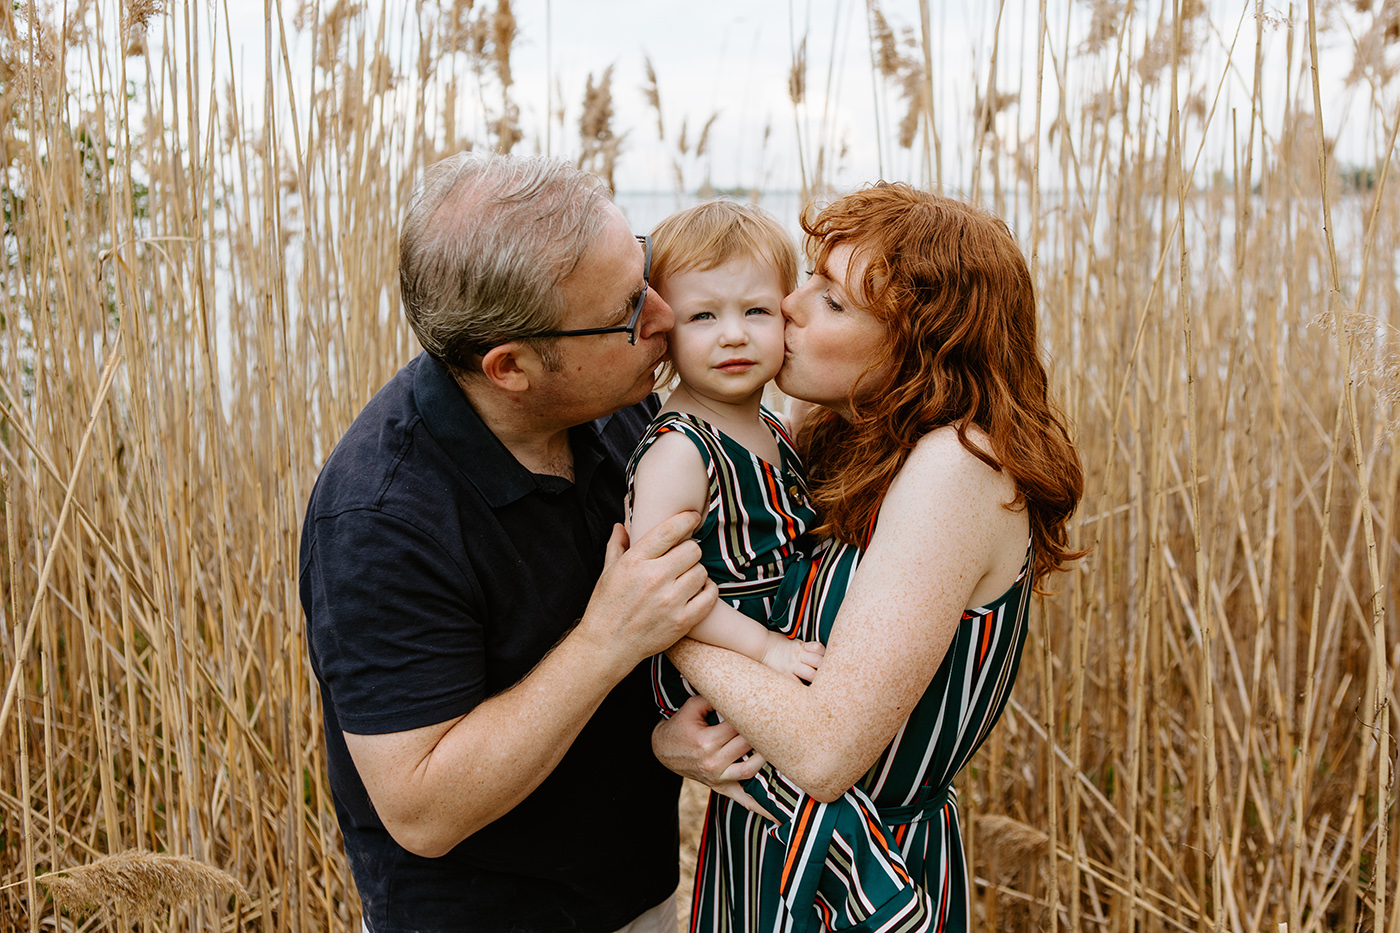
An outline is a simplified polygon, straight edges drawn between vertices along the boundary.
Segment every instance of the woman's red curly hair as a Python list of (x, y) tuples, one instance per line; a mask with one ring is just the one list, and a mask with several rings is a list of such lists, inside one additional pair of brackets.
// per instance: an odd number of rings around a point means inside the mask
[[(902, 184), (883, 183), (846, 195), (818, 212), (809, 206), (801, 219), (808, 255), (820, 270), (835, 246), (851, 244), (853, 270), (865, 266), (861, 280), (843, 283), (852, 298), (888, 328), (883, 355), (871, 361), (850, 401), (851, 421), (820, 409), (805, 421), (797, 442), (808, 467), (813, 498), (824, 519), (817, 533), (862, 546), (887, 490), (919, 438), (939, 427), (952, 424), (967, 451), (1013, 479), (1018, 497), (1011, 507), (1029, 510), (1036, 579), (1041, 581), (1084, 553), (1069, 548), (1066, 526), (1082, 494), (1083, 478), (1078, 456), (1061, 414), (1049, 400), (1047, 372), (1039, 356), (1035, 291), (1025, 260), (1005, 224), (983, 210)], [(968, 430), (975, 425), (990, 438), (990, 454), (968, 438)]]

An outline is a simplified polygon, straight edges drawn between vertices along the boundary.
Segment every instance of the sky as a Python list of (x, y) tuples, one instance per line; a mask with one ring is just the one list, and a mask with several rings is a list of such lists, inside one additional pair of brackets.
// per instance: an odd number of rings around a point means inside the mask
[[(619, 190), (674, 190), (678, 163), (686, 191), (708, 181), (717, 188), (796, 189), (803, 183), (799, 146), (803, 146), (810, 172), (813, 150), (822, 146), (835, 164), (828, 177), (837, 189), (880, 178), (926, 181), (922, 147), (904, 151), (895, 142), (895, 126), (904, 110), (899, 91), (873, 73), (865, 0), (513, 0), (519, 32), (512, 54), (513, 90), (527, 136), (519, 149), (572, 157), (578, 152), (577, 128), (585, 82), (613, 66), (614, 126), (626, 132), (616, 177)], [(994, 35), (998, 34), (997, 87), (1033, 95), (1038, 0), (935, 0), (930, 5), (935, 108), (943, 137), (942, 178), (953, 189), (968, 185), (976, 155), (970, 144), (976, 102), (985, 88)], [(1209, 160), (1227, 161), (1233, 110), (1248, 110), (1254, 46), (1255, 0), (1207, 0), (1209, 19), (1196, 36), (1197, 54), (1181, 88), (1218, 105), (1210, 128), (1192, 127)], [(1345, 5), (1324, 2), (1334, 27), (1321, 35), (1324, 120), (1342, 158), (1363, 162), (1376, 153), (1380, 135), (1366, 97), (1342, 86), (1359, 20)], [(1051, 33), (1042, 107), (1042, 140), (1059, 102), (1058, 64), (1070, 102), (1082, 103), (1110, 81), (1112, 55), (1084, 55), (1082, 42), (1091, 25), (1092, 5), (1082, 0), (1047, 0)], [(1266, 124), (1277, 132), (1287, 74), (1286, 0), (1263, 2)], [(244, 0), (228, 7), (235, 54), (257, 78), (262, 63), (263, 3)], [(1005, 113), (997, 127), (1006, 140), (1033, 139), (1035, 106), (1028, 99)], [(808, 103), (794, 109), (787, 91), (794, 50), (806, 35)], [(896, 33), (920, 27), (917, 0), (883, 0), (879, 5)], [(657, 116), (643, 94), (647, 60), (655, 69), (666, 139), (658, 138)], [(1140, 47), (1164, 0), (1139, 0), (1134, 47)], [(564, 125), (547, 123), (553, 87), (562, 88)], [(714, 116), (705, 158), (695, 158), (693, 143), (710, 115)], [(387, 2), (393, 18), (410, 15), (407, 0), (369, 0), (372, 11)], [(295, 37), (294, 57), (309, 58), (307, 33)], [(677, 143), (684, 124), (693, 154), (681, 157)], [(1302, 31), (1294, 34), (1294, 63), (1302, 61)], [(1293, 16), (1301, 26), (1307, 7), (1295, 1)], [(1227, 68), (1228, 47), (1236, 41), (1232, 68)], [(284, 0), (288, 20), (296, 3)]]

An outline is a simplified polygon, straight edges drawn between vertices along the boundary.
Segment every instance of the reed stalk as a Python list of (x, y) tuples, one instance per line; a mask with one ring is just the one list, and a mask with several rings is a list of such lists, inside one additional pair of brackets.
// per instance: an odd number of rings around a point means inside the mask
[[(979, 199), (985, 184), (1029, 256), (1041, 304), (1041, 342), (1085, 466), (1085, 497), (1069, 536), (1092, 551), (1040, 603), (1009, 712), (960, 783), (978, 924), (1005, 930), (1399, 929), (1390, 726), (1399, 658), (1393, 580), (1399, 555), (1400, 195), (1389, 181), (1400, 119), (1381, 6), (1228, 7), (1185, 0), (1036, 6), (1034, 69), (999, 9), (975, 39), (977, 68), (958, 67), (929, 5), (867, 4), (872, 88), (843, 78), (852, 3), (830, 10), (789, 0), (791, 129), (784, 126), (807, 194), (831, 192), (852, 113), (877, 102), (882, 162)], [(557, 113), (586, 90), (547, 82), (544, 128), (517, 119), (514, 45), (539, 39), (520, 5), (428, 1), (413, 8), (264, 3), (264, 56), (238, 69), (224, 4), (81, 1), (53, 10), (25, 1), (0, 5), (0, 503), (5, 520), (0, 661), (0, 929), (63, 929), (39, 875), (138, 851), (191, 859), (227, 873), (247, 894), (159, 901), (159, 929), (356, 930), (359, 915), (326, 785), (319, 700), (305, 656), (296, 578), (299, 517), (318, 467), (362, 404), (417, 350), (397, 308), (395, 231), (412, 184), (424, 165), (461, 146), (538, 148), (613, 169), (627, 189), (626, 125), (597, 122), (589, 140), (565, 133)], [(679, 142), (663, 130), (657, 90), (658, 134), (697, 169), (718, 163), (719, 121)], [(134, 895), (93, 912), (85, 930), (130, 930), (150, 905)], [(1361, 77), (1337, 103), (1325, 48), (1348, 43), (1348, 25)], [(1347, 122), (1371, 125), (1362, 155), (1331, 139)], [(705, 116), (667, 112), (664, 128), (704, 126)], [(690, 791), (686, 829), (693, 840), (698, 798)]]

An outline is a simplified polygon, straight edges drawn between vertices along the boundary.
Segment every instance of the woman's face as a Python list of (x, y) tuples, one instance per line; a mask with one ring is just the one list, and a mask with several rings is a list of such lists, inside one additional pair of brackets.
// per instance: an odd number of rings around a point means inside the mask
[[(850, 400), (861, 376), (881, 352), (887, 337), (887, 328), (872, 315), (854, 304), (847, 283), (859, 282), (867, 264), (862, 260), (853, 261), (853, 246), (842, 243), (831, 250), (824, 267), (818, 268), (798, 289), (784, 299), (781, 306), (785, 321), (785, 362), (776, 379), (777, 386), (787, 395), (829, 407), (848, 420), (852, 417)], [(873, 383), (879, 372), (867, 374), (861, 384)]]

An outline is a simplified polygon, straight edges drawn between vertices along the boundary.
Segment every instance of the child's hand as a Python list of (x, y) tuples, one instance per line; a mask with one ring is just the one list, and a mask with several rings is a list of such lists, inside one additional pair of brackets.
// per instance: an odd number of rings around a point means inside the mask
[(806, 682), (811, 682), (824, 656), (825, 648), (820, 642), (790, 639), (776, 632), (769, 632), (762, 660), (766, 666), (783, 673), (789, 673)]

